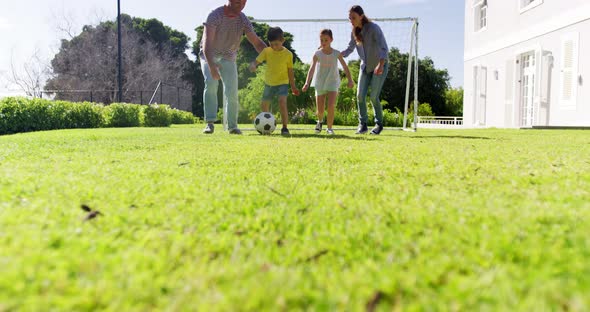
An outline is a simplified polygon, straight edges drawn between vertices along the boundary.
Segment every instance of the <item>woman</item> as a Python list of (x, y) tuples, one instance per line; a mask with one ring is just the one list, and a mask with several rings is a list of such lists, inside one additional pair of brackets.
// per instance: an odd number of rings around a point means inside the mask
[(383, 129), (383, 111), (380, 99), (380, 94), (388, 72), (389, 67), (387, 59), (388, 55), (388, 47), (385, 38), (381, 29), (378, 25), (370, 21), (364, 13), (363, 8), (355, 4), (349, 11), (349, 19), (353, 28), (351, 35), (351, 40), (347, 49), (341, 53), (343, 57), (347, 57), (356, 48), (361, 60), (358, 83), (357, 98), (359, 117), (359, 124), (356, 134), (364, 134), (368, 132), (367, 123), (368, 119), (366, 97), (370, 86), (371, 89), (370, 99), (374, 109), (375, 121), (375, 127), (371, 130), (371, 134), (379, 135)]

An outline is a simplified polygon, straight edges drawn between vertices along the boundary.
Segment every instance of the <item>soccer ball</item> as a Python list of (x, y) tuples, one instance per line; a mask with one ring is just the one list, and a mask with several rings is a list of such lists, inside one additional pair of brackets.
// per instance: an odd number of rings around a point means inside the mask
[(254, 123), (254, 125), (256, 129), (260, 134), (267, 135), (271, 134), (275, 129), (276, 127), (276, 120), (272, 113), (268, 112), (262, 112), (256, 116)]

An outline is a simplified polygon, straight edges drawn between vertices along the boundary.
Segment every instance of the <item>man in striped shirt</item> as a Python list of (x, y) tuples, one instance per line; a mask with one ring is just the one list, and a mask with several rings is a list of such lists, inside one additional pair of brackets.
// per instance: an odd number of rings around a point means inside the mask
[(225, 99), (227, 104), (224, 111), (224, 118), (227, 122), (228, 129), (230, 134), (242, 134), (237, 125), (239, 104), (238, 99), (238, 76), (236, 58), (242, 36), (245, 35), (259, 54), (267, 45), (255, 33), (251, 23), (242, 11), (246, 4), (246, 0), (228, 0), (227, 4), (212, 11), (206, 19), (199, 55), (205, 80), (205, 88), (203, 97), (205, 118), (207, 125), (203, 132), (211, 135), (214, 131), (214, 123), (217, 119), (218, 102), (217, 95), (219, 80), (223, 81)]

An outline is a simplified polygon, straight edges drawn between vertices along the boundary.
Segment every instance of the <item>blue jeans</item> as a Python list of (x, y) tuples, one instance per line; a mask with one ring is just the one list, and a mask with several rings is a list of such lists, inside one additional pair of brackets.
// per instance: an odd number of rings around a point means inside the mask
[[(227, 121), (227, 125), (229, 129), (233, 129), (237, 128), (238, 111), (239, 107), (238, 94), (238, 75), (236, 62), (219, 58), (214, 60), (220, 67), (219, 71), (223, 85), (223, 90), (225, 102), (224, 109), (224, 117)], [(206, 122), (214, 122), (217, 120), (218, 100), (217, 94), (219, 81), (212, 78), (209, 66), (206, 61), (201, 59), (201, 67), (203, 72), (205, 84), (203, 98), (204, 104), (204, 113)]]
[(378, 124), (383, 125), (383, 110), (380, 99), (380, 95), (382, 88), (387, 76), (389, 67), (388, 62), (384, 63), (383, 73), (380, 75), (375, 75), (373, 72), (367, 73), (362, 69), (359, 74), (357, 94), (357, 105), (359, 116), (359, 123), (367, 124), (368, 119), (366, 99), (369, 87), (371, 88), (370, 99), (374, 109), (375, 121)]

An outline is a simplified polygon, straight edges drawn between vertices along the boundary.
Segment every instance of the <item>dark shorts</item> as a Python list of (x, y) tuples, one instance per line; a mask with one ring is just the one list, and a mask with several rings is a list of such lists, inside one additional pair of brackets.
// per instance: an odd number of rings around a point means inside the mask
[(265, 85), (264, 91), (262, 96), (262, 100), (268, 101), (269, 100), (273, 100), (271, 99), (275, 96), (286, 96), (288, 95), (289, 85), (287, 84), (283, 84), (285, 85), (281, 85), (273, 86)]

